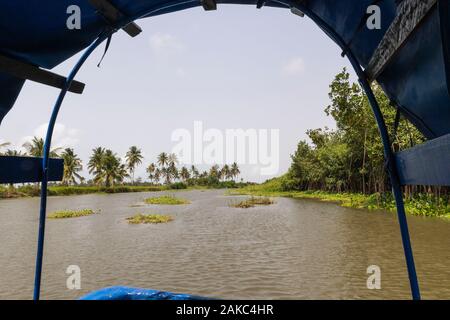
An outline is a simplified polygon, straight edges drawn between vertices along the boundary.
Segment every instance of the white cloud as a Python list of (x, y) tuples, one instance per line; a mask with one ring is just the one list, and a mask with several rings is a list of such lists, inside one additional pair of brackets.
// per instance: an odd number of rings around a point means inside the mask
[[(68, 128), (63, 124), (57, 123), (54, 128), (52, 140), (52, 148), (62, 148), (75, 147), (79, 142), (79, 130), (72, 128)], [(44, 123), (35, 129), (33, 136), (26, 136), (21, 139), (18, 144), (17, 147), (21, 148), (23, 144), (32, 140), (34, 136), (45, 139), (48, 123)]]
[(157, 34), (153, 34), (150, 38), (150, 45), (153, 51), (158, 54), (172, 52), (178, 52), (183, 50), (184, 46), (177, 38), (170, 34), (156, 33)]
[(283, 72), (288, 75), (298, 75), (303, 73), (305, 69), (305, 65), (304, 60), (300, 57), (299, 57), (291, 59), (288, 63), (285, 64), (283, 68)]

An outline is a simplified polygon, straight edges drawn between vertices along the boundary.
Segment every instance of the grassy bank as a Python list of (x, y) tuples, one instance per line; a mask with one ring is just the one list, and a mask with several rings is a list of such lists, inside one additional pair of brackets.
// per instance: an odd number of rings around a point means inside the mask
[[(107, 194), (114, 193), (146, 192), (171, 191), (202, 190), (232, 188), (237, 188), (245, 184), (225, 183), (211, 186), (195, 185), (187, 185), (183, 183), (174, 183), (170, 185), (141, 185), (137, 186), (129, 185), (110, 187), (111, 188), (94, 186), (65, 186), (59, 185), (49, 186), (48, 192), (49, 196), (60, 196), (79, 195), (99, 193)], [(12, 187), (4, 185), (0, 185), (0, 199), (27, 197), (36, 197), (40, 195), (40, 190), (38, 186), (34, 185), (29, 185), (16, 187)]]
[[(169, 188), (162, 186), (118, 186), (109, 188), (93, 186), (49, 186), (48, 193), (51, 196), (59, 196), (78, 195), (98, 193), (117, 193), (140, 192), (150, 192), (167, 190)], [(13, 188), (0, 186), (0, 198), (8, 198), (31, 197), (40, 196), (40, 189), (36, 186), (28, 185)]]
[[(229, 194), (236, 195), (244, 195), (274, 197), (287, 197), (299, 199), (313, 199), (323, 201), (339, 203), (341, 206), (361, 209), (376, 210), (383, 210), (395, 212), (396, 208), (394, 199), (390, 193), (386, 194), (377, 194), (367, 195), (352, 193), (330, 193), (322, 191), (282, 191), (281, 184), (277, 178), (264, 184), (248, 186), (244, 188), (229, 191)], [(450, 205), (442, 197), (438, 201), (425, 194), (415, 196), (413, 199), (405, 199), (405, 209), (408, 214), (419, 216), (430, 216), (450, 218)]]

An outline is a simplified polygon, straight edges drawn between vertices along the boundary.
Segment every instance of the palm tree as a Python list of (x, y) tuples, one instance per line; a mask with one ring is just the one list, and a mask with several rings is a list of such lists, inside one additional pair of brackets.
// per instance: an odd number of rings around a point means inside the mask
[(74, 152), (73, 148), (66, 148), (63, 152), (61, 156), (64, 160), (64, 170), (62, 183), (66, 185), (73, 184), (77, 183), (76, 179), (78, 179), (80, 182), (84, 179), (77, 173), (82, 170), (82, 165), (81, 160)]
[(116, 182), (121, 183), (127, 177), (129, 177), (126, 166), (125, 164), (122, 164), (120, 158), (114, 153), (109, 149), (105, 151), (103, 158), (101, 177), (104, 182), (106, 187), (113, 187)]
[(181, 179), (185, 182), (190, 178), (190, 174), (188, 169), (187, 168), (183, 166), (181, 170), (180, 171), (180, 175)]
[[(26, 150), (28, 155), (34, 157), (43, 157), (44, 151), (44, 140), (35, 136), (32, 140), (31, 142), (27, 142), (23, 144), (23, 146)], [(60, 148), (55, 148), (50, 150), (50, 152), (49, 156), (52, 158), (58, 158), (59, 156), (58, 152), (62, 149)]]
[(199, 172), (195, 166), (193, 165), (192, 165), (190, 170), (191, 172), (192, 177), (195, 179), (197, 179), (199, 176)]
[(94, 181), (97, 185), (101, 185), (103, 182), (102, 174), (103, 166), (103, 159), (105, 155), (105, 149), (101, 147), (96, 148), (91, 151), (93, 152), (89, 160), (88, 165), (89, 172), (90, 174), (94, 174)]
[(176, 166), (177, 163), (178, 165), (178, 159), (176, 155), (177, 154), (172, 153), (170, 154), (169, 154), (168, 158), (169, 166)]
[(240, 174), (240, 171), (238, 166), (236, 162), (234, 162), (231, 167), (230, 172), (232, 177), (235, 178)]
[(149, 176), (148, 176), (151, 182), (153, 183), (153, 181), (155, 177), (155, 174), (154, 176), (156, 169), (156, 167), (154, 163), (151, 163), (147, 168), (146, 170)]
[(3, 155), (8, 156), (24, 156), (24, 155), (21, 151), (10, 149), (9, 149), (4, 153), (3, 154)]
[(162, 152), (162, 153), (158, 155), (157, 162), (159, 166), (164, 167), (169, 163), (169, 157), (166, 152)]
[[(5, 143), (0, 143), (0, 149), (1, 149), (10, 145), (10, 143), (8, 142), (3, 142)], [(1, 153), (0, 153), (1, 156), (3, 154)]]
[(170, 169), (166, 167), (162, 167), (160, 170), (161, 174), (165, 181), (165, 184), (170, 184), (171, 182), (172, 175)]
[(210, 168), (209, 175), (211, 177), (216, 178), (220, 178), (219, 166), (218, 165), (214, 165)]
[(179, 177), (179, 173), (177, 168), (176, 167), (175, 162), (170, 162), (168, 169), (168, 171), (172, 179), (177, 180)]
[(127, 166), (131, 174), (132, 178), (132, 184), (134, 184), (134, 176), (135, 168), (136, 166), (141, 164), (143, 159), (142, 153), (140, 149), (139, 150), (136, 146), (132, 146), (126, 154), (126, 156)]
[(231, 166), (230, 170), (230, 174), (233, 179), (234, 179), (240, 174), (240, 170), (239, 167), (235, 161)]
[(229, 164), (225, 164), (221, 170), (220, 172), (222, 177), (226, 179), (224, 180), (228, 180), (231, 176), (231, 171), (229, 166), (227, 165)]
[(160, 180), (162, 174), (160, 169), (158, 168), (156, 168), (156, 169), (153, 176), (154, 181), (158, 184)]

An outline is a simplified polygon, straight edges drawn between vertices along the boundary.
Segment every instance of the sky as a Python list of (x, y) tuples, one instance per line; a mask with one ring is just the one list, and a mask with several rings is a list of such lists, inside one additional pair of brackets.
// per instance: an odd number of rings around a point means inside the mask
[[(92, 149), (98, 146), (110, 148), (123, 158), (130, 145), (135, 145), (142, 149), (145, 163), (136, 169), (135, 177), (146, 178), (145, 167), (156, 160), (157, 155), (163, 151), (170, 152), (177, 144), (172, 138), (173, 133), (183, 129), (193, 133), (195, 124), (200, 122), (205, 130), (214, 129), (225, 134), (227, 129), (260, 130), (279, 130), (277, 157), (280, 163), (274, 172), (262, 175), (261, 164), (241, 164), (241, 177), (245, 180), (259, 182), (286, 172), (290, 164), (290, 155), (294, 153), (298, 142), (306, 137), (306, 130), (327, 126), (334, 128), (333, 120), (325, 115), (324, 109), (329, 103), (328, 95), (330, 82), (343, 67), (351, 70), (347, 60), (340, 56), (341, 51), (323, 32), (308, 19), (294, 15), (285, 9), (265, 8), (258, 10), (252, 6), (219, 5), (218, 10), (206, 12), (201, 7), (137, 21), (144, 31), (135, 39), (120, 31), (114, 35), (110, 48), (100, 68), (96, 67), (104, 51), (103, 45), (94, 53), (79, 73), (76, 79), (87, 84), (83, 95), (68, 94), (59, 115), (52, 146), (74, 148), (84, 164), (83, 175), (89, 178), (86, 166)], [(12, 142), (12, 148), (19, 148), (34, 136), (43, 137), (58, 90), (27, 81), (17, 102), (0, 127), (0, 142)], [(79, 55), (52, 70), (65, 76)], [(205, 164), (197, 166), (203, 170), (209, 167)]]

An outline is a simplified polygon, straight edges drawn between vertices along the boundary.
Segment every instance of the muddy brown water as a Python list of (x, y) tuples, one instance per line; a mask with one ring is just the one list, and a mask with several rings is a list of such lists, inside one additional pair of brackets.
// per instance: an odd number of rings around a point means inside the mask
[[(42, 299), (75, 299), (93, 290), (112, 285), (126, 285), (222, 298), (253, 299), (408, 299), (410, 295), (398, 224), (394, 214), (380, 211), (373, 212), (343, 208), (331, 203), (283, 198), (277, 198), (275, 205), (245, 209), (229, 208), (230, 204), (245, 197), (224, 196), (224, 190), (175, 192), (177, 196), (191, 200), (192, 204), (179, 206), (164, 206), (144, 205), (143, 200), (147, 197), (160, 195), (160, 193), (138, 193), (103, 195), (90, 195), (49, 198), (49, 211), (86, 208), (100, 210), (100, 214), (85, 217), (47, 221), (46, 245), (42, 284)], [(39, 198), (0, 200), (0, 299), (30, 299), (32, 295), (37, 232)], [(450, 221), (434, 218), (408, 217), (423, 297), (427, 299), (450, 299)], [(176, 219), (168, 224), (150, 225), (128, 225), (124, 219), (137, 213), (171, 214)], [(68, 265), (78, 265), (81, 270), (81, 290), (69, 290), (66, 285)], [(381, 290), (368, 290), (366, 283), (368, 276), (367, 267), (374, 264), (381, 268)]]

